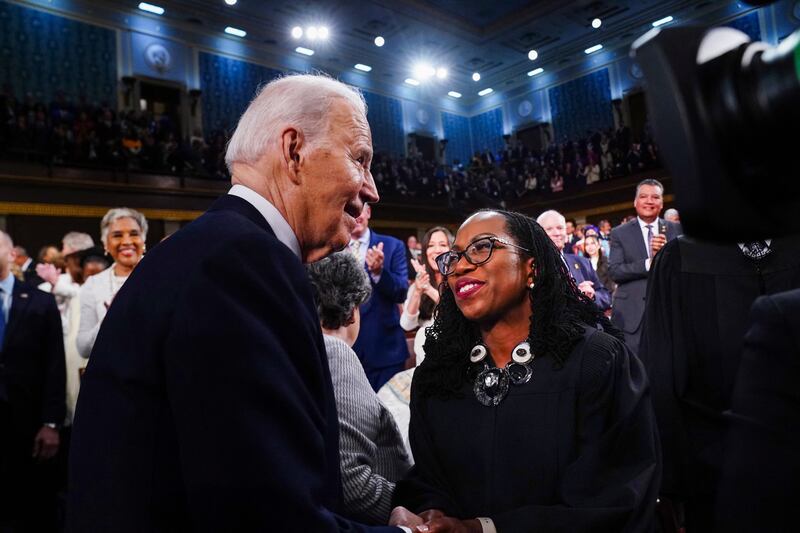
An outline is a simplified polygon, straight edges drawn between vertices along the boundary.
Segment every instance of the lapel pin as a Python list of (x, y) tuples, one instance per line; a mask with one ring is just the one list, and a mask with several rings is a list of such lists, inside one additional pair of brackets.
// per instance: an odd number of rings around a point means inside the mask
[(20, 298), (28, 298), (28, 293), (20, 293)]
[(577, 270), (579, 270), (579, 266), (578, 263), (574, 263), (574, 268)]

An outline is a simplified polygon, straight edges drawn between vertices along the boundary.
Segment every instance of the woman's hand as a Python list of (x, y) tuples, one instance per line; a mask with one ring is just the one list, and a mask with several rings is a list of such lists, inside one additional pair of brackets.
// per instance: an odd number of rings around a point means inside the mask
[(403, 526), (413, 528), (423, 525), (425, 521), (424, 519), (410, 511), (406, 507), (398, 506), (393, 509), (391, 513), (388, 526)]
[(415, 285), (416, 293), (420, 295), (425, 294), (435, 302), (438, 303), (439, 297), (438, 289), (432, 285), (430, 277), (424, 266), (420, 264), (416, 261), (412, 261), (411, 263), (416, 272)]
[(461, 520), (450, 517), (440, 517), (432, 520), (420, 526), (417, 526), (416, 531), (423, 533), (482, 533), (482, 528), (479, 521), (475, 519), (469, 520)]

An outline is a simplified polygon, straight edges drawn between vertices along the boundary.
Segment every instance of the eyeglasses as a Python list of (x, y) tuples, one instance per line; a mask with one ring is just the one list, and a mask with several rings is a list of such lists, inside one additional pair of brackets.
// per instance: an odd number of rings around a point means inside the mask
[(497, 243), (522, 250), (528, 253), (533, 253), (529, 249), (516, 245), (498, 237), (491, 236), (478, 239), (472, 242), (465, 250), (460, 252), (452, 251), (445, 252), (436, 257), (436, 262), (441, 274), (445, 276), (452, 274), (454, 272), (456, 265), (462, 256), (471, 264), (477, 266), (486, 263), (491, 259), (492, 253)]

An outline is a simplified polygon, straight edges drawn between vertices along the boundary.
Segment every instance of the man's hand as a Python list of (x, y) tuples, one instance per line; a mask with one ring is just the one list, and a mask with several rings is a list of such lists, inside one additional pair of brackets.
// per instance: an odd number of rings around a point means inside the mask
[(47, 426), (43, 426), (35, 436), (32, 456), (37, 459), (42, 460), (48, 460), (55, 456), (58, 451), (60, 443), (60, 438), (58, 430), (51, 428)]
[(392, 510), (389, 520), (389, 525), (394, 526), (404, 526), (413, 529), (424, 524), (425, 521), (419, 516), (410, 511), (406, 507), (398, 506)]
[(51, 264), (47, 263), (40, 263), (42, 264), (37, 264), (35, 268), (37, 275), (52, 285), (54, 288), (58, 279), (58, 278), (62, 271)]
[(656, 255), (658, 251), (663, 248), (667, 241), (665, 234), (659, 234), (657, 235), (653, 235), (650, 242), (650, 247), (651, 253), (650, 257), (652, 258)]
[(482, 533), (482, 527), (479, 521), (475, 519), (471, 520), (461, 520), (450, 517), (440, 517), (432, 520), (421, 526), (417, 527), (416, 531), (423, 533)]
[(582, 282), (578, 285), (578, 289), (591, 300), (595, 300), (595, 291), (593, 287), (593, 282), (587, 280)]
[(377, 276), (381, 274), (383, 269), (384, 256), (383, 249), (383, 243), (378, 243), (377, 245), (372, 247), (367, 250), (365, 258), (367, 267), (370, 273)]

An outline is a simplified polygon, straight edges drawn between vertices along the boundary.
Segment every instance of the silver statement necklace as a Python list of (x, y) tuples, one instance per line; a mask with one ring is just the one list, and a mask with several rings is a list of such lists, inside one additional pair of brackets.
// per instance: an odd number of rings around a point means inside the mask
[(511, 385), (520, 386), (529, 382), (532, 377), (532, 369), (530, 365), (535, 357), (531, 350), (530, 345), (526, 340), (516, 346), (512, 352), (512, 360), (503, 368), (488, 365), (486, 358), (489, 353), (487, 347), (481, 343), (475, 344), (470, 353), (470, 362), (477, 366), (479, 370), (474, 380), (473, 391), (477, 399), (481, 404), (491, 407), (499, 405), (507, 395)]

